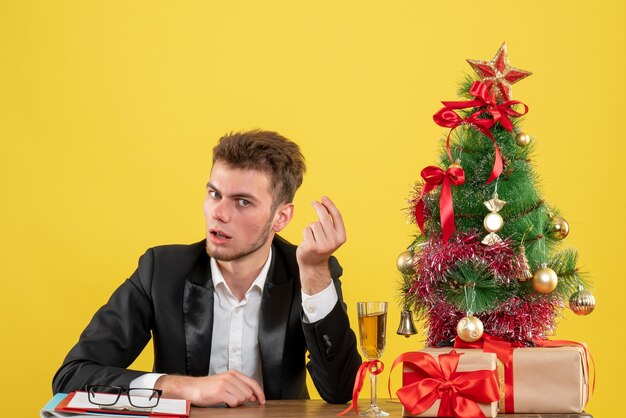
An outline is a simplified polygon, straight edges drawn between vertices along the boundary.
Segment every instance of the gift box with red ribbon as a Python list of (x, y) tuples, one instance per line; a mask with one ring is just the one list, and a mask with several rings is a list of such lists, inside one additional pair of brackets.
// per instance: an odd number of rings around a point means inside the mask
[(584, 366), (584, 356), (582, 348), (574, 346), (564, 346), (549, 348), (518, 348), (513, 350), (513, 386), (512, 384), (514, 406), (507, 408), (506, 397), (503, 397), (504, 403), (502, 410), (512, 413), (581, 413), (588, 400), (588, 372)]
[(400, 355), (395, 361), (392, 368), (403, 362), (402, 387), (396, 393), (403, 406), (403, 416), (476, 418), (483, 417), (495, 417), (498, 412), (499, 387), (497, 373), (496, 355), (492, 353), (485, 353), (479, 350), (452, 350), (448, 348), (426, 348), (417, 352), (410, 352)]
[(498, 360), (498, 372), (501, 392), (500, 401), (500, 412), (505, 413), (581, 413), (587, 402), (594, 385), (591, 381), (589, 363), (592, 358), (585, 345), (572, 341), (535, 341), (535, 347), (517, 347), (508, 342), (492, 336), (486, 335), (476, 343), (465, 343), (459, 340), (455, 342), (455, 347), (480, 347), (481, 352), (497, 354)]

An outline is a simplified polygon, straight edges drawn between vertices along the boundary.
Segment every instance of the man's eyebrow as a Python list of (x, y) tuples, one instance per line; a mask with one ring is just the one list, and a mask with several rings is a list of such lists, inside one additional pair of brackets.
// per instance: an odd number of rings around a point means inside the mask
[[(233, 193), (231, 197), (238, 198), (243, 198), (245, 199), (258, 201), (257, 197), (249, 193), (241, 192), (237, 193)], [(209, 181), (206, 186), (207, 189), (211, 189), (214, 190), (219, 193), (219, 189), (216, 187)]]

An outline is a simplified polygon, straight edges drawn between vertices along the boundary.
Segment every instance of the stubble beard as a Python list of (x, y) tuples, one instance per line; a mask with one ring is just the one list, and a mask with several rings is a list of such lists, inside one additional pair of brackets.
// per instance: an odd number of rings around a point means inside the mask
[(267, 241), (272, 228), (273, 220), (273, 214), (272, 214), (262, 229), (262, 231), (257, 238), (251, 245), (232, 254), (222, 253), (219, 248), (215, 249), (210, 248), (207, 241), (206, 247), (206, 251), (208, 255), (218, 261), (228, 262), (238, 260), (248, 256), (261, 248)]

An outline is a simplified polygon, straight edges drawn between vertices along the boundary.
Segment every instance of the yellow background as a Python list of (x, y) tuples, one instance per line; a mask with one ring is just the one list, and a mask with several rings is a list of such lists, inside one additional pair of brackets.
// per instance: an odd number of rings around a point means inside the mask
[[(582, 268), (592, 274), (598, 306), (590, 317), (577, 317), (567, 310), (555, 337), (587, 341), (596, 359), (598, 376), (596, 393), (586, 409), (598, 417), (619, 416), (624, 373), (624, 235), (624, 109), (626, 62), (625, 7), (621, 1), (522, 1), (518, 2), (434, 1), (230, 1), (226, 2), (96, 1), (3, 1), (0, 6), (0, 175), (1, 381), (2, 416), (34, 416), (51, 395), (51, 377), (97, 308), (134, 269), (139, 256), (150, 245), (193, 242), (204, 237), (202, 203), (214, 141), (226, 132), (257, 127), (276, 130), (301, 144), (310, 168), (296, 200), (297, 215), (284, 235), (298, 243), (302, 228), (315, 218), (309, 202), (325, 193), (333, 198), (344, 214), (350, 238), (338, 255), (345, 269), (344, 291), (354, 325), (356, 300), (377, 299), (396, 301), (396, 256), (409, 244), (416, 227), (409, 225), (403, 212), (411, 188), (423, 167), (436, 162), (443, 130), (431, 121), (442, 100), (454, 100), (458, 82), (471, 70), (464, 59), (491, 59), (503, 40), (507, 41), (512, 65), (535, 72), (513, 87), (514, 96), (531, 108), (523, 127), (538, 143), (534, 160), (546, 200), (563, 212), (573, 231), (563, 244), (579, 249)], [(389, 365), (400, 352), (421, 348), (421, 336), (405, 339), (395, 335), (400, 310), (392, 302), (385, 362)], [(137, 361), (138, 367), (150, 368), (149, 354)]]

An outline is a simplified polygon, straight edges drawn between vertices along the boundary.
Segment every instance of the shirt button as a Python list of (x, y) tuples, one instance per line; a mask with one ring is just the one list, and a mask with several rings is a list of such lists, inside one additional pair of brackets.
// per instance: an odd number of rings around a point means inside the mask
[(237, 353), (239, 351), (239, 347), (232, 347), (231, 350), (232, 353)]
[(240, 312), (241, 308), (240, 307), (236, 307), (238, 308), (235, 308), (234, 313), (237, 314)]
[(307, 310), (307, 312), (312, 314), (316, 312), (316, 308), (314, 307), (308, 307)]

